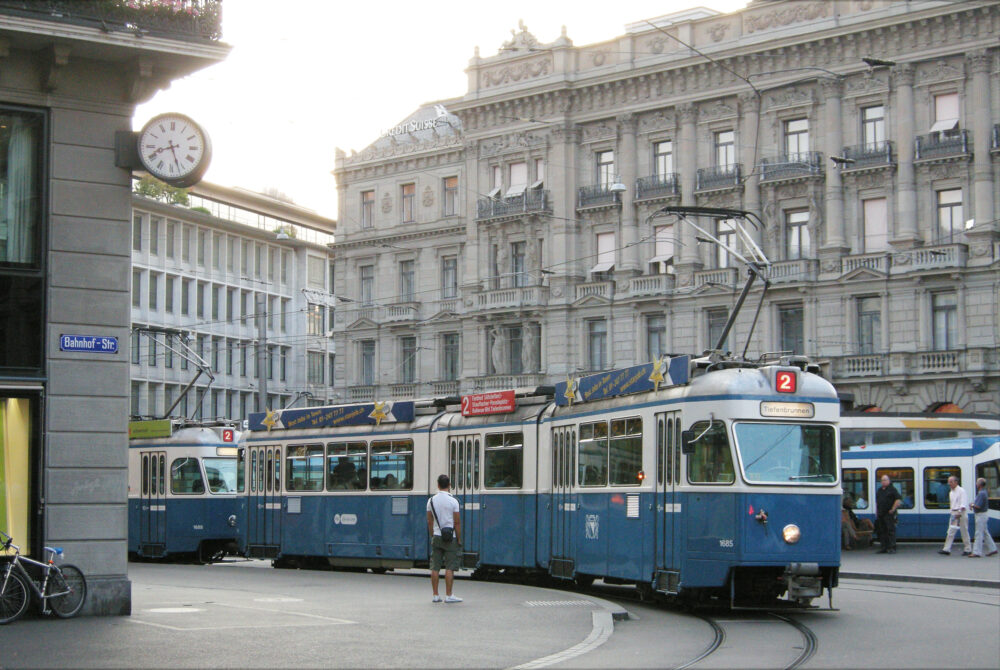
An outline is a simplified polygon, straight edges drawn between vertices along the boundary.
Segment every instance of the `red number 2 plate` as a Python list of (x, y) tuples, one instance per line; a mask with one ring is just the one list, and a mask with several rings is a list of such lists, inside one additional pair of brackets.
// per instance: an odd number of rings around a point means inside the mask
[(776, 391), (784, 393), (796, 393), (797, 377), (795, 371), (779, 371), (776, 374), (775, 381)]

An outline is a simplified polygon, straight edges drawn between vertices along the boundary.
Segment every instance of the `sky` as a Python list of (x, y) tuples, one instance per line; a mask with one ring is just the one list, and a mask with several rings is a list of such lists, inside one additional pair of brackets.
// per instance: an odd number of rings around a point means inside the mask
[(327, 217), (336, 218), (336, 185), (333, 175), (335, 148), (361, 150), (426, 102), (463, 96), (468, 88), (465, 70), (478, 45), (481, 57), (494, 56), (521, 20), (542, 44), (558, 39), (563, 24), (576, 47), (624, 35), (626, 24), (700, 6), (728, 13), (746, 6), (748, 0), (628, 0), (620, 4), (606, 1), (504, 0), (500, 2), (416, 2), (412, 0), (369, 0), (365, 2), (314, 0), (225, 0), (223, 7), (223, 41), (233, 46), (226, 61), (176, 81), (137, 109), (132, 125), (137, 131), (149, 118), (167, 111), (187, 114), (204, 126), (212, 139), (213, 155), (206, 181), (260, 191), (273, 188)]

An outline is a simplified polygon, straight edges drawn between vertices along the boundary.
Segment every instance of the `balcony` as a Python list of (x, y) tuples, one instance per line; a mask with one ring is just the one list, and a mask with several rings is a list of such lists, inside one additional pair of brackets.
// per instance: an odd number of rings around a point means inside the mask
[(914, 372), (921, 373), (950, 372), (956, 372), (960, 371), (960, 359), (962, 352), (958, 351), (933, 351), (929, 352), (921, 352), (916, 354), (913, 363)]
[(878, 168), (894, 165), (893, 154), (894, 147), (892, 141), (883, 141), (872, 143), (844, 147), (843, 152), (844, 157), (855, 162), (846, 164), (841, 168), (845, 171)]
[(439, 300), (434, 303), (434, 314), (456, 314), (460, 313), (461, 301), (456, 297), (452, 298), (446, 298)]
[(420, 320), (420, 307), (418, 303), (405, 302), (389, 305), (380, 309), (380, 314), (376, 313), (376, 319), (381, 318), (381, 322), (386, 323), (392, 323), (414, 321)]
[(44, 2), (30, 2), (10, 0), (0, 0), (0, 12), (17, 16), (93, 28), (106, 33), (118, 32), (163, 37), (170, 39), (218, 41), (221, 37), (221, 12), (222, 0), (184, 0), (176, 2), (151, 2), (144, 0), (129, 2), (125, 0), (48, 0)]
[(500, 289), (485, 291), (477, 294), (476, 299), (477, 309), (482, 310), (504, 309), (545, 306), (548, 300), (549, 288), (544, 286), (531, 286)]
[(398, 383), (389, 385), (389, 392), (390, 398), (394, 400), (401, 399), (410, 399), (416, 397), (417, 384), (413, 383)]
[(895, 253), (892, 260), (892, 274), (916, 271), (965, 267), (967, 259), (967, 246), (963, 244), (949, 244), (918, 248)]
[(697, 169), (696, 190), (708, 190), (734, 188), (739, 185), (741, 176), (741, 164), (731, 164)]
[(545, 375), (536, 373), (521, 373), (523, 374), (493, 375), (472, 378), (473, 388), (474, 392), (479, 392), (536, 387), (543, 384), (545, 380)]
[(915, 138), (915, 160), (924, 160), (928, 161), (964, 157), (970, 155), (971, 133), (967, 129), (935, 132)]
[(674, 288), (675, 278), (674, 274), (658, 274), (653, 275), (634, 277), (629, 280), (627, 291), (627, 297), (657, 296), (664, 295), (669, 291)]
[(432, 393), (435, 397), (454, 396), (459, 395), (460, 385), (458, 381), (439, 381), (431, 383), (431, 389)]
[(616, 192), (610, 190), (610, 184), (599, 184), (599, 185), (580, 187), (578, 189), (578, 201), (577, 208), (581, 209), (595, 207), (609, 207), (619, 205), (620, 203)]
[(885, 251), (876, 253), (855, 255), (842, 257), (841, 261), (842, 265), (841, 272), (842, 276), (860, 268), (864, 268), (870, 270), (883, 274), (888, 274), (889, 270), (889, 256)]
[(969, 348), (962, 349), (935, 351), (895, 351), (891, 354), (881, 353), (847, 355), (831, 357), (834, 380), (849, 378), (895, 377), (917, 375), (925, 375), (929, 379), (936, 379), (939, 374), (959, 374), (966, 375), (975, 383), (982, 384), (983, 374), (997, 369), (1000, 362), (994, 348)]
[(680, 189), (679, 176), (676, 172), (667, 174), (650, 176), (637, 179), (635, 186), (635, 200), (663, 198), (668, 198), (680, 195)]
[(762, 182), (801, 178), (821, 175), (823, 171), (823, 155), (818, 152), (811, 151), (789, 154), (785, 154), (770, 158), (762, 158), (760, 164), (760, 178)]
[(578, 301), (586, 297), (595, 296), (609, 300), (613, 297), (615, 289), (615, 284), (612, 280), (602, 282), (591, 282), (575, 285), (575, 300)]
[(738, 270), (735, 268), (721, 268), (717, 269), (696, 271), (694, 274), (694, 282), (696, 287), (707, 285), (723, 285), (729, 287), (736, 287), (738, 280)]
[(793, 282), (814, 281), (816, 277), (817, 262), (812, 259), (798, 259), (792, 260), (775, 262), (767, 268), (765, 273), (768, 280), (773, 283), (786, 283)]
[(887, 371), (887, 356), (883, 354), (867, 354), (869, 355), (847, 356), (838, 359), (834, 367), (835, 375), (841, 377), (858, 377), (881, 376)]
[(374, 400), (376, 388), (374, 385), (363, 385), (359, 386), (353, 386), (348, 389), (348, 400), (356, 402), (359, 401), (370, 401)]
[(536, 189), (527, 189), (523, 193), (500, 198), (480, 198), (477, 203), (477, 220), (486, 220), (518, 216), (531, 213), (551, 213), (551, 202), (548, 190)]

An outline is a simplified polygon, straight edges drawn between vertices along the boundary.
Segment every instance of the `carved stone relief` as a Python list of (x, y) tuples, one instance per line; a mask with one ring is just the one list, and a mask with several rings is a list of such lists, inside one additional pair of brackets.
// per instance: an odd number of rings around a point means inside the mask
[(885, 174), (881, 171), (873, 171), (858, 175), (855, 180), (856, 188), (860, 190), (878, 188), (885, 186)]
[(552, 63), (549, 54), (529, 60), (501, 65), (486, 69), (480, 71), (480, 87), (488, 88), (545, 76), (552, 72)]
[(708, 121), (736, 116), (736, 111), (732, 106), (725, 103), (721, 99), (700, 108), (700, 121)]
[(644, 115), (640, 121), (640, 128), (643, 132), (674, 127), (675, 123), (674, 113), (670, 112), (665, 112), (661, 109), (651, 114)]
[(953, 66), (944, 59), (940, 59), (931, 63), (921, 64), (918, 68), (917, 75), (921, 83), (928, 83), (959, 79), (964, 76), (963, 68)]
[(791, 88), (778, 91), (774, 93), (768, 94), (765, 100), (766, 107), (770, 109), (803, 105), (808, 105), (814, 103), (814, 96), (811, 90), (805, 90), (797, 88)]
[(435, 199), (433, 189), (429, 185), (424, 188), (422, 199), (422, 203), (425, 208), (433, 206)]
[(707, 30), (713, 42), (719, 42), (723, 40), (730, 28), (729, 23), (721, 22), (708, 26)]
[(603, 138), (616, 137), (616, 129), (604, 121), (594, 125), (583, 126), (583, 137), (584, 141), (589, 141)]
[(479, 155), (482, 157), (487, 157), (503, 153), (509, 150), (514, 150), (536, 146), (544, 145), (546, 141), (545, 136), (534, 133), (524, 133), (522, 132), (503, 136), (482, 141), (479, 146)]
[(387, 192), (383, 195), (381, 206), (381, 210), (384, 214), (389, 214), (392, 210), (392, 199), (389, 193)]
[(817, 2), (798, 2), (788, 4), (776, 9), (759, 14), (745, 17), (745, 25), (747, 33), (752, 33), (773, 28), (828, 17), (832, 4), (825, 1)]

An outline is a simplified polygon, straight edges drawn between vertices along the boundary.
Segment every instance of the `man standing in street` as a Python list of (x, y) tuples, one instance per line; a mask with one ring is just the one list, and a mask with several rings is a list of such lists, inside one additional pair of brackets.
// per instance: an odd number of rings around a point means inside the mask
[(964, 489), (958, 485), (958, 480), (955, 475), (948, 478), (948, 484), (951, 490), (949, 494), (950, 502), (950, 514), (948, 531), (943, 549), (938, 552), (949, 556), (956, 532), (960, 530), (964, 547), (963, 556), (971, 555), (971, 544), (968, 529), (968, 502), (967, 495)]
[(450, 493), (450, 478), (443, 473), (437, 480), (439, 492), (428, 500), (427, 515), (428, 531), (431, 536), (431, 582), (433, 594), (432, 603), (442, 602), (439, 592), (439, 571), (444, 567), (446, 592), (445, 603), (455, 603), (462, 602), (461, 598), (453, 595), (454, 571), (459, 570), (459, 550), (461, 543), (461, 524), (459, 503)]
[(980, 557), (984, 555), (984, 541), (986, 545), (986, 556), (991, 556), (997, 554), (997, 547), (988, 529), (988, 510), (989, 498), (986, 479), (981, 477), (976, 480), (977, 492), (972, 507), (975, 517), (975, 530), (973, 552), (969, 557)]
[(902, 502), (900, 494), (896, 488), (891, 485), (889, 475), (882, 475), (881, 480), (881, 486), (876, 492), (876, 525), (881, 547), (878, 553), (896, 553), (896, 511)]

